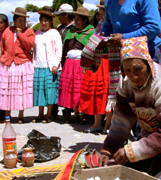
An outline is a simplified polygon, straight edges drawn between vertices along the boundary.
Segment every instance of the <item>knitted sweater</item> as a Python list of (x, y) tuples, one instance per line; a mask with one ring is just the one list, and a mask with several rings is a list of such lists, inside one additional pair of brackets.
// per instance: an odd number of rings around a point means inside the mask
[(29, 28), (27, 28), (21, 33), (19, 33), (15, 42), (14, 39), (15, 27), (13, 26), (11, 27), (7, 27), (2, 36), (1, 43), (1, 58), (0, 60), (3, 64), (8, 65), (9, 65), (14, 61), (15, 64), (22, 64), (29, 61), (32, 61), (32, 58), (30, 53), (30, 49), (33, 48), (33, 47), (35, 43), (35, 35), (33, 30)]
[(131, 129), (135, 124), (138, 119), (141, 129), (141, 134), (142, 138), (138, 141), (136, 141), (124, 146), (125, 151), (128, 158), (130, 162), (135, 162), (153, 157), (160, 153), (161, 153), (161, 142), (160, 144), (161, 136), (161, 78), (160, 80), (161, 74), (161, 65), (154, 62), (153, 66), (154, 70), (154, 77), (150, 76), (147, 82), (141, 89), (137, 88), (126, 76), (124, 79), (120, 79), (119, 85), (117, 89), (116, 105), (112, 119), (112, 124), (110, 128), (110, 133), (106, 138), (104, 142), (102, 153), (106, 153), (107, 151), (107, 156), (114, 153), (122, 146), (124, 142), (128, 137)]
[(148, 42), (149, 50), (150, 52), (157, 48), (157, 47), (161, 46), (161, 39), (157, 36), (160, 34), (161, 28), (160, 17), (158, 9), (158, 0), (127, 0), (121, 5), (118, 4), (118, 0), (106, 0), (105, 3), (105, 21), (103, 27), (101, 31), (105, 33), (105, 36), (109, 36), (112, 33), (120, 33), (123, 35), (123, 39), (126, 39), (134, 37), (147, 36), (148, 38)]

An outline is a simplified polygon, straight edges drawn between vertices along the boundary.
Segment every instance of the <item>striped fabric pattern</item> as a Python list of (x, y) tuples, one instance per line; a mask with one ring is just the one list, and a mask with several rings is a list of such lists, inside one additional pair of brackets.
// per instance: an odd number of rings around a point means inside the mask
[(108, 53), (104, 51), (106, 42), (104, 41), (108, 41), (110, 38), (111, 37), (106, 37), (105, 39), (105, 37), (94, 34), (89, 38), (89, 39), (87, 43), (82, 52), (81, 61), (80, 65), (81, 65), (82, 68), (90, 70), (93, 70), (93, 67), (96, 67), (98, 70), (99, 64), (100, 66), (102, 56), (107, 54)]
[(115, 103), (116, 89), (121, 75), (120, 60), (120, 48), (118, 47), (108, 46), (108, 51), (109, 67), (110, 79), (110, 83), (107, 100), (106, 112), (111, 112), (111, 107), (114, 107)]

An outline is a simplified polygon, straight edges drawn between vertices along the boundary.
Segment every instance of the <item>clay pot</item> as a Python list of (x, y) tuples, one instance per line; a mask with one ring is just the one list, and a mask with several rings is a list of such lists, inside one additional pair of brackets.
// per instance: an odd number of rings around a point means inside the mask
[(4, 158), (4, 163), (6, 167), (12, 169), (10, 168), (15, 168), (17, 163), (17, 155), (15, 154), (15, 150), (13, 149), (8, 149), (10, 150), (6, 150), (6, 154), (7, 153)]
[(22, 162), (23, 166), (28, 167), (33, 166), (34, 161), (35, 157), (33, 151), (32, 153), (33, 148), (25, 148), (23, 149), (24, 151), (21, 157)]

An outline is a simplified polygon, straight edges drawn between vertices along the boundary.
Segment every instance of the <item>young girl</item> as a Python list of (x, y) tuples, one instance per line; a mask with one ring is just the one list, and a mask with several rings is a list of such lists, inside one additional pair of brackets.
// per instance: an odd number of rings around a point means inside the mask
[[(1, 38), (4, 31), (8, 26), (8, 17), (4, 14), (0, 14), (0, 57), (1, 55)], [(6, 111), (0, 110), (0, 120), (4, 121), (2, 120), (4, 120), (5, 112)]]
[[(33, 120), (33, 122), (40, 122), (45, 123), (50, 122), (53, 105), (58, 103), (59, 81), (60, 74), (61, 70), (61, 65), (60, 63), (62, 55), (62, 42), (61, 37), (58, 31), (54, 29), (50, 28), (52, 27), (53, 19), (54, 15), (51, 13), (53, 12), (52, 8), (48, 6), (44, 6), (42, 11), (37, 11), (40, 15), (39, 21), (40, 20), (41, 29), (37, 30), (36, 33), (36, 37), (34, 49), (34, 66), (35, 70), (34, 75), (34, 106), (39, 106), (39, 113), (38, 117)], [(48, 106), (47, 113), (47, 114), (44, 118), (44, 106)]]

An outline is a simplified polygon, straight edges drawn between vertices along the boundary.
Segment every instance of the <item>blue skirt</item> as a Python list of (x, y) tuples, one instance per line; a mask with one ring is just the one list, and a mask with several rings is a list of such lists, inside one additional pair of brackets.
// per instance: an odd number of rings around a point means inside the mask
[(51, 70), (50, 72), (49, 68), (35, 68), (34, 71), (34, 81), (33, 88), (34, 102), (34, 106), (48, 106), (54, 104), (58, 104), (58, 99), (59, 87), (60, 71), (57, 72), (57, 75), (53, 76)]

